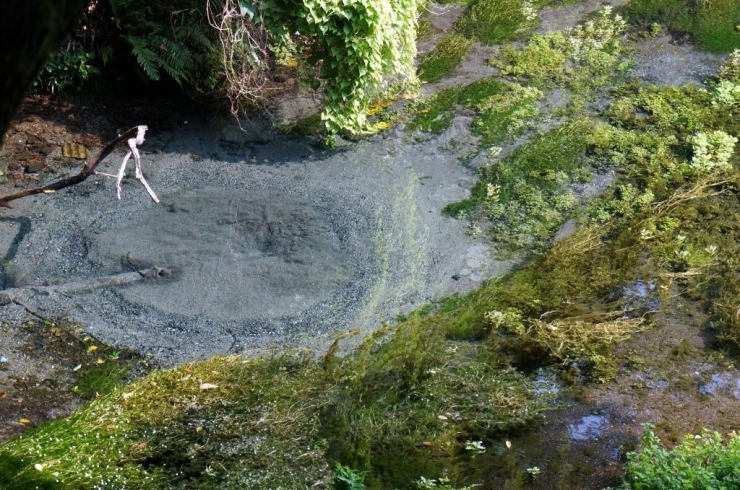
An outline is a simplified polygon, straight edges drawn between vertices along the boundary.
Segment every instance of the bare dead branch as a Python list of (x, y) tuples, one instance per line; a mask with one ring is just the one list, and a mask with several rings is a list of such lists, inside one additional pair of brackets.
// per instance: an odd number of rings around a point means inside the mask
[(88, 161), (79, 173), (59, 180), (42, 187), (26, 190), (0, 198), (0, 206), (11, 208), (10, 202), (28, 196), (44, 193), (52, 193), (62, 189), (82, 182), (95, 173), (95, 170), (102, 160), (110, 154), (118, 144), (138, 135), (140, 126), (136, 126), (126, 131), (120, 135), (114, 140), (101, 149), (95, 157)]
[(76, 293), (110, 287), (126, 285), (132, 284), (147, 279), (151, 279), (169, 275), (169, 270), (154, 266), (150, 268), (89, 279), (90, 280), (76, 281), (56, 285), (42, 286), (35, 286), (6, 289), (0, 292), (0, 306), (5, 305), (11, 302), (24, 306), (23, 302), (34, 295), (45, 294), (60, 294), (66, 296)]

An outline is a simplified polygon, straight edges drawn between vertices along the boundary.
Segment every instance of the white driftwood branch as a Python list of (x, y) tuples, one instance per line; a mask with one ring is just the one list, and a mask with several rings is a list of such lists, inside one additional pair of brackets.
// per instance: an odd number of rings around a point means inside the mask
[[(152, 200), (156, 203), (160, 202), (158, 198), (145, 179), (141, 170), (141, 164), (140, 155), (137, 146), (143, 144), (145, 134), (148, 128), (145, 124), (137, 127), (137, 134), (135, 138), (128, 139), (129, 150), (123, 158), (122, 164), (116, 177), (116, 188), (117, 198), (121, 200), (121, 183), (125, 174), (126, 167), (129, 160), (133, 154), (135, 163), (135, 176), (142, 184), (148, 193)], [(97, 174), (111, 177), (113, 175), (95, 172)]]

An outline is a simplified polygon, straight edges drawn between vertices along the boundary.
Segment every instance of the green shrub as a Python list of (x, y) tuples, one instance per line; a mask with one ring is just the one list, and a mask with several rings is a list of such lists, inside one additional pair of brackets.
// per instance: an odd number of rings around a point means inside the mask
[(58, 52), (51, 57), (33, 84), (36, 89), (53, 93), (61, 93), (71, 88), (79, 90), (85, 85), (101, 75), (100, 71), (93, 65), (95, 55), (82, 49)]
[(337, 463), (335, 470), (334, 481), (336, 490), (365, 490), (364, 480), (368, 472), (358, 472), (347, 466)]
[(693, 149), (693, 154), (690, 166), (701, 172), (707, 172), (717, 169), (725, 169), (729, 168), (729, 161), (734, 152), (734, 147), (738, 140), (722, 131), (713, 131), (711, 132), (699, 132), (691, 138), (691, 142)]
[(688, 436), (672, 450), (666, 450), (653, 431), (653, 427), (648, 424), (643, 437), (643, 447), (640, 451), (628, 454), (625, 480), (626, 488), (630, 490), (654, 490), (669, 489), (674, 490), (727, 489), (740, 487), (740, 437), (735, 433), (730, 434), (725, 445), (719, 433), (705, 430), (700, 436)]

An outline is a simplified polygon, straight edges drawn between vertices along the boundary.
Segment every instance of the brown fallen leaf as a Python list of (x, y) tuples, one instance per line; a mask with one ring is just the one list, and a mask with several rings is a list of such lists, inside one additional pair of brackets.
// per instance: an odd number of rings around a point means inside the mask
[(77, 159), (84, 160), (89, 158), (90, 154), (89, 150), (81, 144), (77, 143), (65, 143), (62, 148), (62, 152), (64, 157)]
[(147, 447), (147, 443), (143, 441), (139, 441), (132, 444), (128, 447), (128, 451), (129, 453), (133, 453), (141, 451)]

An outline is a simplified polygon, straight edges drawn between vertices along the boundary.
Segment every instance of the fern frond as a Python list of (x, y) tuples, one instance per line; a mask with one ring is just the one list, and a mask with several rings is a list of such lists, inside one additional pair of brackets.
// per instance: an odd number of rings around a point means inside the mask
[(160, 80), (160, 75), (158, 67), (159, 61), (158, 55), (153, 51), (150, 48), (146, 38), (138, 36), (125, 36), (125, 39), (132, 45), (132, 52), (143, 71), (151, 80), (156, 81)]

